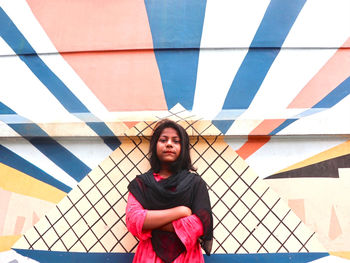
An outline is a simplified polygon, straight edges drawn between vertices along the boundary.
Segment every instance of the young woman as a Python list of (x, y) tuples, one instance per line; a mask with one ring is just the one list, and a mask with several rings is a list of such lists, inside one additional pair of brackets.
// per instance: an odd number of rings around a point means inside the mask
[(141, 262), (145, 263), (162, 262), (204, 262), (201, 248), (210, 256), (213, 234), (213, 226), (212, 215), (209, 197), (206, 185), (202, 178), (196, 174), (191, 161), (188, 135), (184, 128), (171, 120), (163, 120), (158, 123), (151, 138), (149, 155), (151, 168), (147, 173), (137, 176), (129, 185), (129, 194), (126, 212), (126, 222), (128, 230), (140, 240), (133, 262)]

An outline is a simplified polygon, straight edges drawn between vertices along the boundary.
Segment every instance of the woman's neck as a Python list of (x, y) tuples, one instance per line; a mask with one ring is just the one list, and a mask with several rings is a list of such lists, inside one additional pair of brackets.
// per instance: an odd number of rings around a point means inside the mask
[(159, 172), (159, 175), (163, 178), (167, 178), (171, 176), (172, 174), (171, 170), (167, 167), (162, 167)]

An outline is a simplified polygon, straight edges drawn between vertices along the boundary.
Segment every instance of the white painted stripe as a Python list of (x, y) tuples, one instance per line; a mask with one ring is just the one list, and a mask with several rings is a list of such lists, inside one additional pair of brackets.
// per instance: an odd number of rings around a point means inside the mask
[[(17, 132), (16, 132), (12, 129), (6, 124), (4, 122), (0, 121), (0, 139), (2, 137), (15, 137), (19, 136)], [(0, 114), (0, 120), (2, 116)]]
[(0, 71), (2, 75), (0, 79), (0, 97), (2, 102), (20, 115), (34, 122), (55, 122), (59, 121), (72, 122), (80, 122), (77, 118), (70, 114), (38, 79), (30, 70), (25, 63), (20, 60), (17, 56), (0, 57)]
[(237, 119), (231, 126), (227, 132), (226, 134), (229, 135), (249, 135), (254, 128), (255, 128), (266, 118), (264, 117), (260, 119), (256, 117), (252, 118), (239, 116)]
[[(75, 122), (82, 123), (82, 130), (87, 136), (96, 135), (93, 130), (65, 109), (49, 91), (36, 77), (22, 61), (15, 55), (10, 57), (4, 57), (0, 58), (0, 70), (4, 73), (0, 81), (0, 86), (3, 87), (0, 91), (0, 95), (2, 102), (20, 115), (36, 123), (57, 123), (58, 126), (60, 122)], [(111, 152), (110, 148), (104, 143), (102, 139), (94, 137), (93, 145), (95, 154), (84, 154), (90, 151), (85, 148), (91, 148), (91, 143), (84, 147), (77, 148), (73, 143), (64, 142), (62, 145), (64, 147), (83, 162), (91, 168), (95, 168), (99, 162), (108, 156)], [(39, 125), (43, 130), (49, 134), (54, 131), (51, 129), (45, 129), (45, 125)], [(7, 123), (16, 122), (17, 119), (7, 119)], [(17, 77), (20, 71), (21, 78)]]
[(40, 263), (37, 261), (32, 259), (21, 255), (13, 250), (7, 250), (9, 251), (0, 252), (0, 262), (10, 262), (27, 263)]
[(78, 158), (88, 166), (92, 169), (96, 168), (100, 163), (112, 153), (112, 150), (108, 147), (106, 145), (102, 140), (97, 137), (85, 139), (68, 139), (60, 138), (55, 140), (66, 148)]
[(41, 27), (36, 19), (33, 14), (30, 8), (25, 0), (14, 0), (8, 1), (8, 0), (2, 2), (1, 6), (6, 13), (28, 41), (36, 51), (38, 53), (56, 53), (57, 51), (44, 31)]
[(26, 140), (19, 137), (14, 140), (12, 139), (8, 139), (2, 138), (0, 142), (3, 146), (7, 148), (21, 157), (44, 171), (59, 181), (73, 188), (76, 186), (77, 182), (70, 176), (53, 162), (49, 159), (36, 148)]
[(350, 35), (350, 0), (307, 0), (291, 30), (283, 46), (286, 47), (340, 47)]
[(108, 116), (108, 112), (106, 108), (86, 85), (71, 67), (58, 52), (49, 38), (31, 11), (30, 8), (25, 0), (16, 0), (12, 1), (7, 1), (4, 9), (37, 53), (55, 53), (51, 55), (40, 55), (40, 57), (45, 63), (87, 108), (100, 119), (106, 119)]
[[(77, 118), (68, 112), (36, 77), (20, 59), (16, 56), (0, 57), (0, 71), (4, 73), (0, 81), (0, 96), (2, 102), (20, 115), (36, 123), (57, 123), (58, 126), (60, 122), (82, 122)], [(84, 154), (85, 149), (78, 149), (72, 144), (62, 144), (65, 148), (91, 168), (93, 168), (107, 156), (111, 153), (109, 147), (99, 138), (95, 138), (93, 144), (95, 148), (96, 154), (91, 156)], [(95, 135), (94, 131), (90, 129), (87, 125), (82, 123), (82, 131), (84, 130), (86, 135)], [(45, 130), (45, 125), (39, 125), (43, 130), (49, 134), (54, 131), (50, 129)], [(11, 123), (10, 118), (7, 122)], [(20, 71), (20, 78), (18, 76)]]
[(105, 106), (101, 102), (95, 95), (86, 85), (83, 81), (71, 67), (64, 59), (60, 54), (55, 55), (40, 55), (41, 58), (46, 64), (60, 79), (80, 101), (87, 107), (90, 112), (101, 120), (105, 121), (109, 118), (109, 113)]
[[(291, 102), (314, 76), (333, 55), (337, 51), (334, 49), (319, 49), (315, 50), (307, 49), (287, 49), (281, 51), (272, 65), (260, 88), (250, 106), (238, 119), (242, 120), (251, 119), (261, 120), (264, 119), (279, 119), (292, 118), (306, 109), (288, 109), (287, 107)], [(240, 129), (240, 121), (232, 125), (226, 134), (236, 134)]]
[(231, 148), (236, 151), (242, 147), (247, 141), (247, 137), (245, 135), (245, 138), (237, 137), (225, 137), (225, 142), (229, 145), (230, 145)]
[[(244, 1), (246, 0), (232, 1), (228, 0), (222, 1), (209, 0), (207, 3), (201, 43), (201, 50), (199, 56), (197, 80), (193, 109), (193, 113), (208, 119), (213, 119), (220, 111), (224, 103), (227, 94), (234, 78), (247, 52), (251, 42), (257, 30), (267, 8), (269, 1)], [(220, 47), (225, 49), (206, 49), (206, 48)], [(242, 49), (232, 49), (232, 47), (245, 47)]]
[(213, 0), (209, 0), (207, 1), (201, 44), (201, 48), (222, 48), (245, 47), (249, 47), (270, 2), (269, 0), (219, 0), (221, 1)]
[(337, 134), (341, 135), (350, 134), (350, 94), (341, 101), (333, 107), (312, 115), (307, 116), (300, 119), (294, 122), (288, 126), (280, 132), (278, 134), (317, 134)]
[(248, 50), (243, 50), (202, 50), (200, 51), (196, 86), (193, 109), (193, 113), (208, 119), (213, 119), (221, 110), (230, 87), (235, 76)]
[(15, 55), (15, 53), (7, 44), (3, 39), (4, 38), (0, 38), (0, 59), (1, 57), (1, 56), (14, 55)]
[(328, 257), (324, 257), (313, 261), (308, 262), (311, 263), (349, 263), (349, 260), (347, 259), (342, 258), (334, 256), (326, 256)]
[(317, 154), (327, 150), (348, 140), (346, 138), (336, 137), (316, 137), (306, 136), (304, 137), (290, 137), (284, 138), (276, 137), (272, 137), (270, 141), (252, 155), (246, 159), (247, 163), (251, 166), (260, 177), (264, 178), (278, 172), (283, 169), (300, 162)]
[[(0, 97), (2, 102), (18, 114), (35, 123), (56, 123), (58, 126), (60, 122), (70, 123), (68, 122), (76, 122), (81, 123), (81, 132), (89, 136), (96, 136), (96, 133), (85, 124), (65, 109), (49, 91), (35, 76), (21, 60), (16, 56), (0, 57), (0, 71), (3, 73), (0, 79)], [(91, 168), (93, 168), (102, 160), (111, 153), (109, 147), (99, 138), (95, 138), (93, 145), (95, 147), (96, 155), (88, 155), (84, 154), (85, 149), (78, 149), (72, 144), (61, 144), (70, 152)], [(49, 128), (45, 129), (46, 125), (39, 125), (50, 136), (54, 130)], [(16, 120), (7, 119), (7, 123), (16, 122)], [(89, 147), (92, 145), (86, 145)]]

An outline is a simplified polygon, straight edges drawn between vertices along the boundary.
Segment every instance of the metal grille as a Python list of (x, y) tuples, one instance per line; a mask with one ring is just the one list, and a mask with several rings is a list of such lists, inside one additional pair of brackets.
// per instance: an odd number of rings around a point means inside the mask
[[(249, 253), (316, 252), (325, 251), (314, 236), (280, 198), (259, 178), (224, 140), (220, 132), (208, 121), (195, 120), (186, 110), (175, 108), (166, 116), (161, 116), (157, 119), (166, 117), (179, 122), (187, 131), (190, 136), (192, 160), (199, 173), (207, 183), (214, 216), (214, 236), (213, 253)], [(50, 213), (43, 218), (15, 244), (15, 248), (60, 251), (83, 252), (133, 252), (137, 245), (138, 240), (128, 232), (125, 223), (125, 210), (127, 198), (127, 186), (133, 178), (149, 169), (147, 157), (149, 137), (152, 133), (155, 121), (140, 123), (129, 130), (121, 140), (121, 146), (117, 149), (95, 169), (88, 174)]]

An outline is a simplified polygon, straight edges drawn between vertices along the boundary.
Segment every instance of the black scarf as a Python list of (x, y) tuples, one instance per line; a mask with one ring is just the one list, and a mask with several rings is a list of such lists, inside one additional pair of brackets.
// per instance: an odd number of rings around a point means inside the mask
[[(189, 207), (193, 214), (197, 215), (201, 221), (203, 226), (203, 235), (199, 240), (202, 247), (208, 256), (210, 254), (213, 236), (213, 221), (209, 197), (205, 182), (199, 175), (184, 170), (158, 182), (155, 180), (152, 170), (146, 173), (138, 176), (129, 184), (128, 189), (135, 197), (145, 209), (152, 210), (158, 210), (167, 209), (183, 205)], [(166, 263), (171, 262), (176, 259), (179, 255), (185, 251), (185, 248), (181, 241), (175, 233), (159, 230), (157, 229), (152, 231), (152, 246), (157, 255)]]

